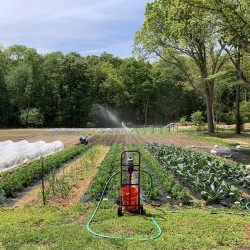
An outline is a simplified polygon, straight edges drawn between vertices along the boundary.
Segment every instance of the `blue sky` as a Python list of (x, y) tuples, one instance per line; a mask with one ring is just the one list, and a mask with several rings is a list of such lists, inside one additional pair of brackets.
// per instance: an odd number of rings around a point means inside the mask
[(37, 49), (38, 52), (44, 54), (56, 51), (61, 51), (64, 53), (75, 51), (83, 55), (99, 55), (105, 51), (121, 58), (128, 57), (132, 55), (131, 51), (135, 32), (141, 28), (143, 23), (145, 6), (149, 0), (0, 0), (0, 44), (7, 46), (14, 44), (20, 44)]

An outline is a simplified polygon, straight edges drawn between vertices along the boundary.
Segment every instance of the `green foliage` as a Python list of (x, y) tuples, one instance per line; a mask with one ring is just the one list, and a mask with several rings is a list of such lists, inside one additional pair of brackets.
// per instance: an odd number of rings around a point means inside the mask
[(241, 117), (243, 118), (243, 122), (249, 122), (250, 120), (250, 102), (243, 102), (241, 103), (240, 104), (240, 109)]
[(168, 169), (172, 171), (181, 178), (182, 181), (189, 183), (200, 192), (203, 199), (210, 203), (219, 203), (220, 201), (230, 197), (234, 200), (241, 199), (241, 191), (235, 187), (238, 186), (249, 188), (250, 186), (250, 181), (248, 178), (248, 171), (244, 165), (236, 164), (226, 161), (219, 160), (201, 153), (196, 152), (173, 146), (150, 144), (146, 146), (152, 154)]
[(181, 117), (179, 121), (181, 125), (187, 125), (188, 124), (187, 117), (188, 116), (185, 116)]
[(200, 126), (204, 124), (204, 119), (203, 115), (201, 111), (198, 111), (194, 112), (191, 116), (191, 120), (194, 125), (199, 127)]
[[(0, 176), (0, 190), (3, 190), (5, 196), (10, 197), (15, 197), (15, 192), (20, 191), (24, 188), (30, 185), (33, 181), (37, 179), (41, 179), (42, 175), (42, 170), (40, 160), (37, 160), (31, 163), (25, 164), (14, 170), (5, 172), (4, 174)], [(67, 148), (61, 151), (55, 153), (44, 158), (43, 162), (44, 166), (44, 174), (48, 173), (56, 168), (59, 168), (62, 164), (80, 154), (86, 150), (90, 146), (80, 145), (71, 148)]]
[[(38, 54), (36, 50), (22, 45), (15, 45), (0, 49), (0, 127), (38, 126), (51, 127), (105, 127), (118, 126), (109, 120), (107, 116), (102, 116), (96, 108), (97, 104), (110, 110), (120, 120), (134, 125), (159, 124), (165, 124), (175, 121), (184, 116), (190, 116), (198, 107), (205, 114), (205, 86), (211, 84), (216, 97), (214, 108), (218, 121), (232, 122), (232, 118), (225, 115), (233, 113), (234, 94), (233, 83), (238, 83), (235, 71), (229, 63), (225, 65), (226, 56), (221, 57), (219, 48), (214, 45), (214, 37), (208, 38), (212, 28), (211, 15), (207, 21), (207, 14), (192, 7), (186, 8), (187, 1), (180, 2), (156, 0), (147, 6), (145, 27), (138, 34), (139, 43), (145, 38), (144, 45), (148, 52), (155, 52), (160, 53), (160, 60), (152, 63), (139, 59), (130, 58), (122, 59), (106, 53), (99, 56), (88, 56), (84, 57), (77, 53), (72, 52), (65, 55), (60, 52), (54, 52), (44, 55)], [(242, 58), (242, 69), (248, 79), (249, 65), (246, 54)], [(201, 76), (199, 70), (204, 68), (207, 64), (206, 74)], [(191, 52), (202, 51), (203, 58), (198, 58), (199, 54)], [(247, 99), (249, 90), (242, 86)], [(220, 90), (216, 85), (223, 85), (224, 89)], [(199, 64), (197, 59), (202, 59)], [(162, 4), (163, 8), (157, 8)], [(156, 43), (160, 41), (160, 45)]]
[[(89, 187), (86, 193), (92, 195), (94, 199), (99, 199), (103, 191), (105, 185), (111, 175), (116, 172), (120, 170), (120, 157), (121, 153), (123, 150), (123, 145), (121, 144), (114, 144), (109, 151), (102, 163), (96, 176)], [(119, 192), (118, 183), (119, 183), (117, 178), (110, 184), (113, 191), (114, 192), (110, 191), (111, 195), (114, 199), (118, 199)]]
[(44, 118), (42, 114), (41, 114), (37, 108), (32, 108), (30, 109), (22, 110), (20, 116), (20, 120), (21, 124), (25, 126), (26, 127), (38, 127), (42, 126), (44, 122)]
[[(171, 201), (176, 200), (183, 203), (188, 204), (190, 199), (185, 189), (181, 186), (172, 178), (170, 173), (166, 169), (166, 168), (159, 163), (143, 146), (139, 144), (131, 145), (129, 147), (130, 150), (138, 150), (142, 155), (141, 171), (142, 170), (147, 172), (151, 175), (153, 182), (151, 187), (151, 181), (147, 174), (142, 173), (142, 183), (143, 191), (148, 194), (151, 199), (158, 200), (162, 199), (160, 192), (166, 196), (166, 192), (171, 197)], [(166, 197), (163, 197), (164, 202), (166, 202)]]

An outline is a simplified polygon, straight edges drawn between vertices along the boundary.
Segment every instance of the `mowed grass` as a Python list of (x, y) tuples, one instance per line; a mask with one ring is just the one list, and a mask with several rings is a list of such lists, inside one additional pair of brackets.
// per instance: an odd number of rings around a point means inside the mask
[[(197, 209), (190, 209), (184, 212), (178, 213), (170, 213), (170, 208), (154, 208), (147, 205), (147, 216), (125, 214), (122, 218), (117, 216), (117, 206), (104, 202), (98, 211), (91, 225), (91, 229), (100, 234), (121, 237), (124, 239), (113, 239), (97, 237), (89, 233), (86, 228), (86, 224), (94, 210), (96, 203), (74, 205), (66, 208), (56, 206), (13, 208), (0, 208), (0, 249), (89, 249), (200, 249), (248, 249), (250, 246), (250, 216), (246, 216), (222, 214), (210, 214)], [(153, 237), (159, 233), (149, 217), (156, 211), (155, 218), (159, 224), (163, 231), (161, 236), (155, 240), (145, 241), (138, 240), (147, 237)], [(126, 237), (135, 237), (135, 240), (127, 240)]]
[(185, 131), (184, 134), (189, 135), (187, 136), (195, 140), (204, 141), (220, 145), (220, 146), (231, 147), (229, 146), (233, 147), (237, 145), (240, 145), (244, 147), (250, 148), (250, 133), (248, 132), (243, 132), (242, 134), (238, 135), (233, 133), (233, 131), (231, 131), (227, 133), (222, 132), (212, 133), (214, 134), (203, 133), (192, 131)]

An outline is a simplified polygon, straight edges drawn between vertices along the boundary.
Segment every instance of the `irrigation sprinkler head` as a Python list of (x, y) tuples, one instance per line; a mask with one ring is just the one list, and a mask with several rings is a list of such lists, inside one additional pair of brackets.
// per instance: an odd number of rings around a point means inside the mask
[(134, 170), (134, 162), (132, 157), (130, 155), (127, 160), (128, 168), (128, 172), (131, 174)]

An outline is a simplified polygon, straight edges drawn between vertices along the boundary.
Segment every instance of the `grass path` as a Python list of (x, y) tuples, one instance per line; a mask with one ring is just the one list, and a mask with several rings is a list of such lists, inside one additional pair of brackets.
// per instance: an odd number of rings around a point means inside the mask
[[(168, 213), (170, 208), (157, 209), (158, 214), (155, 217), (163, 231), (162, 235), (158, 239), (150, 241), (144, 241), (120, 239), (107, 239), (94, 236), (87, 231), (85, 226), (90, 216), (94, 209), (95, 204), (91, 203), (82, 205), (73, 205), (68, 207), (50, 206), (44, 207), (6, 208), (0, 208), (0, 249), (64, 249), (125, 249), (188, 249), (249, 249), (250, 245), (250, 216), (228, 215), (223, 214), (219, 215), (207, 213), (197, 209), (190, 209), (184, 213)], [(156, 209), (148, 205), (146, 207), (148, 216), (142, 216), (126, 214), (122, 217), (116, 216), (117, 206), (106, 203), (103, 203), (94, 220), (92, 228), (99, 233), (126, 237), (151, 237), (158, 233), (150, 220), (150, 216)]]

